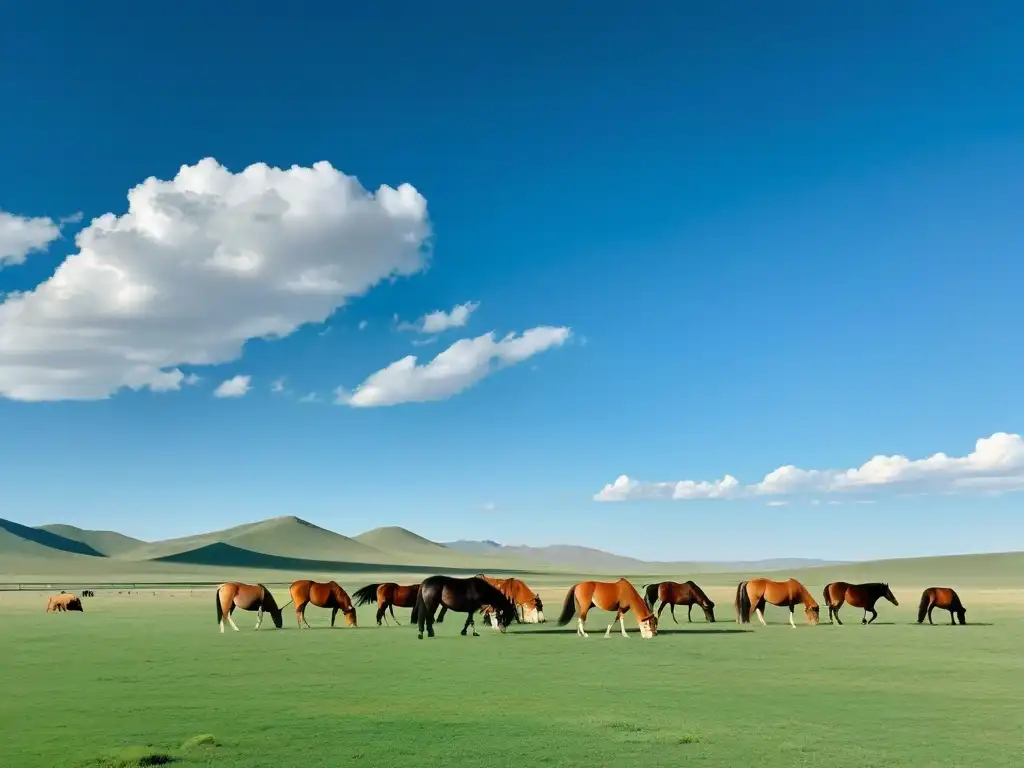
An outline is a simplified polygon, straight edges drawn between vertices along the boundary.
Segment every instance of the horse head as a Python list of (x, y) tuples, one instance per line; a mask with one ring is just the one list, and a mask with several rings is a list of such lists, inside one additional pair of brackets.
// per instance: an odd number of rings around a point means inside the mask
[(543, 604), (538, 594), (534, 593), (531, 598), (522, 604), (523, 612), (522, 622), (532, 624), (545, 623), (545, 618), (543, 612)]
[(706, 604), (702, 606), (707, 622), (713, 623), (715, 622), (714, 609), (715, 605), (714, 602), (707, 598)]
[(960, 625), (966, 625), (966, 617), (967, 609), (962, 607), (956, 611), (957, 615)]
[(648, 618), (638, 621), (641, 637), (645, 639), (651, 639), (657, 634), (658, 620), (654, 614), (651, 614)]
[(816, 605), (810, 606), (805, 608), (805, 612), (808, 623), (812, 625), (818, 625), (820, 618), (820, 606)]
[(892, 591), (888, 583), (884, 583), (884, 592), (883, 596), (890, 602), (895, 606), (898, 606), (899, 604)]

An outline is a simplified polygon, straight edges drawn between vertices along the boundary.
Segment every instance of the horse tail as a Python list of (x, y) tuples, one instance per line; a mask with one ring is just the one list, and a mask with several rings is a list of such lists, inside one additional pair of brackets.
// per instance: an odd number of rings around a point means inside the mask
[(930, 590), (926, 589), (923, 593), (919, 605), (917, 622), (922, 623), (926, 616), (928, 607), (930, 600)]
[(575, 590), (577, 585), (573, 585), (568, 591), (564, 601), (562, 611), (557, 622), (559, 626), (565, 626), (572, 618), (576, 611), (575, 596)]
[(368, 603), (377, 603), (377, 591), (380, 585), (378, 584), (370, 584), (360, 589), (353, 593), (353, 597), (356, 597), (357, 605), (361, 606)]
[(655, 603), (657, 599), (660, 586), (659, 583), (643, 584), (641, 588), (645, 590), (644, 595), (645, 602), (649, 610), (653, 611)]
[(751, 606), (750, 598), (747, 589), (748, 581), (743, 581), (738, 584), (735, 602), (735, 607), (737, 615), (737, 623), (745, 623), (749, 622)]
[(215, 594), (216, 612), (218, 626), (223, 620), (223, 610), (220, 595), (220, 591), (221, 587), (218, 588)]
[(824, 602), (827, 607), (831, 608), (831, 602), (829, 585), (826, 585), (823, 590), (823, 598)]
[(422, 611), (425, 616), (426, 606), (423, 596), (423, 591), (422, 586), (417, 592), (417, 597), (411, 612), (410, 622), (413, 624), (417, 624)]

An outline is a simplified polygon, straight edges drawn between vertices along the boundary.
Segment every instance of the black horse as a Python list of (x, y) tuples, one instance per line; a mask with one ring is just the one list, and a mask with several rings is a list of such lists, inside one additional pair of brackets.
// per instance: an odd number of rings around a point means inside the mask
[(474, 613), (485, 605), (492, 606), (498, 618), (499, 628), (502, 632), (514, 621), (519, 621), (515, 605), (497, 589), (484, 580), (476, 577), (466, 578), (455, 578), (436, 574), (424, 580), (420, 587), (410, 620), (418, 626), (418, 638), (422, 640), (425, 627), (429, 637), (435, 637), (433, 627), (435, 613), (440, 605), (455, 612), (467, 613), (467, 620), (460, 634), (465, 636), (471, 627), (473, 636), (479, 636), (475, 628)]

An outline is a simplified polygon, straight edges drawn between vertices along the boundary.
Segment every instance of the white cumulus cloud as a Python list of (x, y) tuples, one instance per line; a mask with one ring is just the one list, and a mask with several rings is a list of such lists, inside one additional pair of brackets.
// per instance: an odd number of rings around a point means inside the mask
[(245, 396), (251, 388), (251, 376), (247, 375), (237, 375), (222, 382), (213, 393), (215, 397), (222, 398), (237, 398)]
[(571, 336), (570, 328), (542, 326), (527, 330), (517, 337), (513, 332), (498, 340), (492, 332), (470, 339), (460, 339), (424, 365), (417, 365), (417, 356), (409, 355), (372, 374), (351, 393), (339, 388), (336, 402), (355, 407), (373, 407), (393, 405), (401, 403), (443, 400), (465, 390), (498, 369), (519, 363), (543, 351), (560, 346)]
[(387, 278), (415, 274), (427, 264), (431, 231), (425, 198), (409, 183), (368, 192), (355, 180), (322, 161), (310, 167), (272, 168), (260, 162), (234, 174), (211, 157), (181, 169), (169, 182), (150, 177), (128, 192), (128, 211), (98, 216), (75, 236), (78, 251), (64, 260), (52, 277), (30, 291), (9, 296), (0, 306), (0, 396), (27, 401), (106, 398), (122, 387), (179, 390), (184, 377), (179, 366), (213, 365), (237, 360), (247, 339), (285, 337), (305, 323), (322, 323), (339, 307)]
[(49, 244), (60, 237), (62, 224), (76, 221), (73, 216), (58, 222), (48, 217), (27, 217), (0, 211), (0, 268), (23, 263), (29, 254), (35, 251), (44, 251)]
[[(770, 472), (759, 482), (743, 487), (731, 474), (718, 481), (641, 482), (623, 475), (597, 493), (594, 498), (599, 501), (618, 501), (636, 499), (727, 499), (743, 497), (788, 496), (807, 494), (841, 494), (862, 495), (887, 489), (907, 493), (942, 493), (976, 491), (1003, 492), (1024, 490), (1024, 441), (1019, 434), (999, 432), (977, 440), (973, 451), (962, 457), (952, 457), (940, 452), (926, 458), (914, 459), (899, 455), (876, 455), (858, 467), (847, 469), (803, 469), (788, 464)], [(858, 503), (871, 503), (870, 499)]]
[(480, 306), (479, 302), (471, 301), (454, 306), (450, 312), (439, 310), (428, 313), (413, 323), (402, 322), (398, 324), (398, 330), (407, 331), (414, 331), (425, 334), (433, 334), (440, 333), (453, 328), (464, 327), (467, 323), (472, 313)]

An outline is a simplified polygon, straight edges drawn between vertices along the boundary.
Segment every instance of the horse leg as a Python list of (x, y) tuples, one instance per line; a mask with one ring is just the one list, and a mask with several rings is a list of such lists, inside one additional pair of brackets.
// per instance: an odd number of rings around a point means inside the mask
[(620, 613), (618, 619), (619, 617), (620, 628), (622, 636), (628, 639), (628, 635), (625, 629), (624, 624), (624, 613)]
[(759, 619), (763, 626), (766, 626), (766, 622), (764, 618), (764, 613), (763, 613), (766, 602), (762, 597), (755, 605), (755, 611)]
[(479, 637), (479, 635), (475, 628), (474, 614), (471, 610), (467, 616), (466, 622), (460, 634), (466, 637), (468, 629), (472, 628), (472, 636)]
[(376, 615), (376, 625), (381, 626), (382, 622), (382, 618), (386, 623), (386, 618), (385, 614), (387, 605), (383, 601), (378, 608)]
[(932, 616), (932, 612), (935, 607), (935, 602), (933, 601), (929, 603), (927, 611), (927, 617), (930, 625), (933, 625)]
[(670, 605), (670, 613), (673, 619), (674, 623), (678, 623), (674, 614), (674, 612), (675, 604), (673, 603), (671, 604)]
[[(688, 619), (688, 623), (692, 623), (692, 611), (693, 603), (690, 603), (688, 607), (688, 613), (687, 615)], [(674, 619), (674, 614), (673, 617)]]
[(339, 610), (337, 606), (332, 608), (330, 626), (333, 628), (335, 625), (335, 621), (338, 610)]
[(232, 616), (235, 606), (233, 602), (232, 603), (229, 610), (225, 615), (228, 621), (232, 628), (236, 631), (240, 631), (238, 627), (233, 620)]
[(443, 623), (444, 617), (448, 610), (447, 606), (442, 604), (439, 612), (436, 619), (436, 623)]
[(585, 638), (590, 636), (584, 630), (586, 618), (589, 611), (589, 606), (588, 608), (581, 610), (577, 622), (577, 635)]
[(261, 604), (258, 610), (257, 621), (255, 627), (257, 631), (259, 630), (263, 619), (264, 612), (263, 608)]
[(394, 620), (396, 625), (400, 626), (400, 624), (395, 616), (393, 609), (393, 603), (389, 603), (388, 605), (389, 611), (393, 620)]
[(789, 620), (792, 627), (796, 629), (796, 625), (794, 619), (794, 610), (795, 606), (790, 604), (789, 609)]
[(951, 625), (955, 626), (956, 625), (954, 609), (952, 608), (949, 609), (951, 621)]
[(877, 617), (877, 612), (874, 607), (875, 606), (871, 606), (869, 609), (872, 614), (872, 618), (867, 622), (869, 624), (873, 622)]

